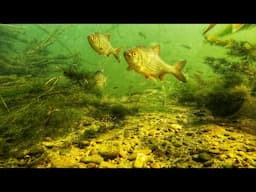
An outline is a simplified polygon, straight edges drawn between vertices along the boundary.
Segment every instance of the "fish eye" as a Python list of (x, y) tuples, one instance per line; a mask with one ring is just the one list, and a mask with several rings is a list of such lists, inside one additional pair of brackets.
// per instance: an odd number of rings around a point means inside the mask
[(136, 56), (137, 54), (136, 50), (135, 52), (134, 50), (132, 53), (132, 56)]

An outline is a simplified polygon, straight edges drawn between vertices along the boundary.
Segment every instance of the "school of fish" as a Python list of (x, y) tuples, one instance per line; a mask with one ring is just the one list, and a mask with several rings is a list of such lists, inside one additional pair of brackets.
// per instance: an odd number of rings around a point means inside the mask
[[(142, 75), (147, 79), (156, 79), (163, 80), (164, 76), (169, 73), (174, 75), (177, 79), (183, 82), (186, 82), (186, 78), (181, 72), (181, 71), (187, 61), (182, 60), (173, 65), (174, 66), (169, 65), (162, 60), (160, 56), (160, 45), (155, 45), (157, 46), (149, 47), (139, 46), (135, 48), (127, 49), (129, 50), (124, 51), (124, 57), (128, 65), (127, 70), (133, 70), (138, 73)], [(121, 48), (113, 48), (110, 42), (110, 35), (105, 35), (98, 32), (86, 36), (91, 47), (99, 54), (107, 57), (112, 53), (119, 63), (120, 61), (119, 53), (121, 50)], [(100, 81), (103, 82), (105, 81)]]

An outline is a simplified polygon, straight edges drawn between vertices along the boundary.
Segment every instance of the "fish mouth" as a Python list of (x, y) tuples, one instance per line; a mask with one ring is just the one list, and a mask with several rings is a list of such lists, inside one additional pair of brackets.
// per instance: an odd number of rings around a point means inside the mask
[(89, 42), (92, 42), (92, 38), (93, 40), (92, 35), (88, 35), (87, 38)]
[(130, 56), (129, 51), (125, 51), (124, 53), (124, 57), (127, 59), (131, 57)]

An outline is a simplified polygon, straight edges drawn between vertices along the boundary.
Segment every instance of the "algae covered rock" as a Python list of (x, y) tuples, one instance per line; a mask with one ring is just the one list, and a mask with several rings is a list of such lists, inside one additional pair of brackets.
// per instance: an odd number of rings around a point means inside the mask
[(239, 111), (243, 104), (246, 99), (246, 94), (242, 91), (233, 91), (222, 89), (224, 90), (220, 90), (210, 93), (206, 99), (207, 99), (206, 106), (212, 113), (215, 116), (227, 116), (232, 115)]

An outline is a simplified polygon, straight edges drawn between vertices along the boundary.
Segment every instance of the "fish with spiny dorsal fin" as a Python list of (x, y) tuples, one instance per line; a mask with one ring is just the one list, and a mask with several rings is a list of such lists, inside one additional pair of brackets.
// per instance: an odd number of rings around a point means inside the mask
[(90, 45), (98, 54), (103, 55), (107, 57), (109, 57), (109, 55), (113, 54), (115, 58), (116, 58), (119, 63), (120, 61), (120, 59), (119, 54), (121, 50), (121, 48), (113, 48), (110, 42), (110, 35), (105, 35), (98, 32), (91, 34), (87, 36), (88, 41)]
[(173, 74), (177, 79), (183, 82), (187, 82), (185, 77), (182, 73), (181, 71), (184, 66), (186, 62), (185, 60), (182, 60), (178, 62), (172, 66), (167, 64), (161, 59), (159, 54), (160, 50), (160, 45), (156, 45), (152, 47), (146, 47), (140, 46), (135, 48), (129, 49), (124, 52), (124, 57), (128, 64), (128, 66), (127, 70), (133, 70), (138, 73), (143, 75), (145, 78), (150, 79), (158, 79), (163, 80), (164, 76), (169, 73)]

